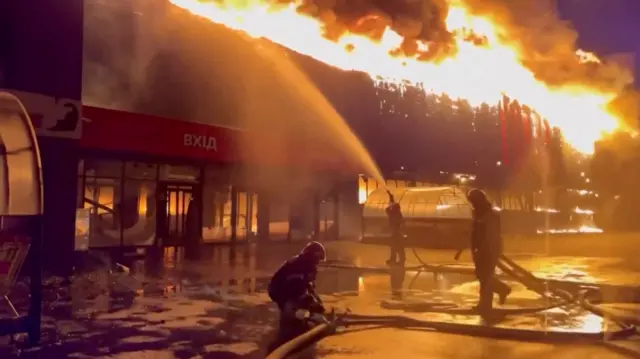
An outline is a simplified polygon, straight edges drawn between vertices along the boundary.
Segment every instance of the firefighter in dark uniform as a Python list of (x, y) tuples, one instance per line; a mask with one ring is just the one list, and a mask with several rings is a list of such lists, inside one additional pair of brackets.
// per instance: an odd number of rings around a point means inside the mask
[(404, 265), (405, 261), (404, 236), (404, 218), (401, 209), (400, 204), (396, 202), (394, 196), (388, 191), (389, 199), (389, 205), (386, 207), (385, 212), (389, 220), (390, 232), (390, 256), (387, 264), (392, 265), (397, 264)]
[(268, 293), (271, 299), (277, 304), (280, 311), (280, 320), (277, 338), (270, 346), (268, 350), (269, 353), (276, 349), (281, 345), (304, 333), (317, 324), (328, 321), (324, 316), (325, 310), (322, 301), (316, 292), (315, 283), (319, 262), (326, 260), (326, 251), (323, 245), (314, 241), (306, 245), (301, 253), (284, 263), (273, 276), (268, 287)]
[[(478, 189), (472, 189), (467, 193), (467, 198), (473, 209), (472, 217), (473, 221), (471, 240), (471, 249), (476, 275), (480, 284), (479, 297), (479, 301), (476, 308), (480, 313), (490, 313), (493, 306), (493, 297), (494, 293), (499, 295), (500, 304), (504, 304), (508, 295), (511, 293), (511, 288), (495, 277), (495, 269), (502, 254), (503, 248), (500, 223), (500, 216), (493, 208), (491, 203), (484, 192)], [(462, 248), (455, 257), (458, 258), (462, 251)]]

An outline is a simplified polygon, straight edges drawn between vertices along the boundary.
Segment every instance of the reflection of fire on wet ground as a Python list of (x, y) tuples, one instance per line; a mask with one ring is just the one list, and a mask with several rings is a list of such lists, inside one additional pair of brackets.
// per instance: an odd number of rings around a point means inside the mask
[(538, 229), (537, 232), (539, 234), (595, 234), (605, 232), (601, 229), (596, 227), (588, 226), (582, 226), (574, 228), (562, 228), (548, 229), (544, 230)]
[[(349, 300), (353, 305), (372, 314), (395, 313), (399, 310), (407, 315), (425, 319), (449, 322), (460, 322), (474, 324), (475, 315), (460, 314), (454, 315), (430, 312), (418, 308), (440, 307), (444, 305), (463, 309), (470, 308), (476, 304), (478, 299), (479, 283), (470, 275), (464, 275), (421, 273), (414, 271), (405, 271), (406, 278), (400, 289), (394, 287), (393, 281), (388, 274), (362, 275), (357, 279), (357, 294), (359, 301)], [(597, 332), (611, 329), (614, 324), (588, 312), (576, 304), (567, 307), (559, 307), (530, 314), (522, 314), (510, 317), (499, 325), (506, 327), (512, 327), (550, 331)], [(565, 258), (558, 258), (550, 262), (533, 263), (536, 267), (542, 265), (542, 272), (548, 274), (547, 277), (570, 278), (585, 282), (594, 281), (589, 274), (589, 269), (597, 268), (592, 259), (577, 259), (573, 262)], [(496, 307), (511, 309), (546, 307), (560, 301), (560, 299), (544, 298), (538, 294), (527, 289), (522, 283), (507, 281), (513, 290), (504, 306), (499, 305), (496, 298)], [(385, 304), (381, 307), (374, 304), (381, 301)], [(409, 306), (403, 310), (402, 302)]]
[(527, 261), (521, 262), (525, 267), (532, 271), (532, 274), (540, 278), (588, 283), (615, 282), (619, 284), (625, 284), (626, 280), (625, 276), (627, 273), (621, 269), (613, 268), (623, 262), (618, 258), (580, 257), (542, 257), (540, 258), (533, 258)]
[(546, 327), (559, 331), (577, 331), (589, 333), (595, 333), (617, 329), (611, 327), (618, 327), (613, 323), (609, 322), (603, 318), (592, 313), (586, 311), (579, 307), (575, 306), (569, 309), (558, 307), (542, 312), (537, 315), (539, 319), (543, 322)]
[[(531, 323), (533, 318), (543, 330), (568, 331), (595, 333), (602, 331), (609, 330), (612, 323), (608, 322), (601, 317), (586, 311), (578, 305), (572, 305), (568, 307), (558, 307), (542, 311), (528, 315), (523, 315), (521, 319)], [(513, 289), (504, 308), (522, 308), (544, 306), (551, 304), (550, 300), (542, 297), (536, 293), (528, 290), (525, 286), (520, 283), (512, 282), (506, 282)], [(477, 295), (479, 288), (479, 282), (471, 282), (455, 287), (452, 292), (469, 295)]]
[[(235, 267), (210, 263), (184, 264), (167, 252), (166, 267), (161, 276), (149, 277), (144, 271), (145, 267), (133, 262), (120, 271), (110, 265), (76, 276), (68, 288), (58, 281), (47, 285), (45, 313), (46, 343), (63, 342), (59, 346), (69, 353), (81, 353), (99, 356), (152, 349), (156, 354), (163, 350), (173, 353), (171, 357), (193, 356), (213, 353), (222, 355), (243, 350), (254, 354), (247, 354), (247, 358), (261, 358), (259, 349), (265, 337), (269, 337), (278, 314), (264, 292), (269, 273), (243, 266)], [(381, 299), (425, 300), (456, 303), (462, 306), (472, 306), (477, 300), (478, 284), (471, 275), (434, 274), (415, 271), (402, 271), (403, 277), (394, 279), (388, 274), (369, 274), (332, 269), (320, 271), (318, 282), (327, 307), (350, 308), (357, 314), (387, 314), (391, 312), (380, 307)], [(594, 332), (607, 325), (601, 318), (589, 315), (574, 308), (562, 308), (526, 316), (517, 316), (500, 325), (547, 330), (577, 330)], [(528, 269), (535, 269), (537, 275), (578, 278), (582, 281), (591, 280), (591, 273), (610, 262), (595, 258), (535, 258), (523, 262)], [(544, 301), (517, 283), (508, 283), (515, 288), (507, 303), (507, 307), (521, 307), (539, 305)], [(414, 313), (408, 314), (425, 319), (477, 324), (477, 316), (455, 316), (439, 314)], [(26, 286), (15, 295), (23, 297), (22, 310), (26, 303)], [(0, 358), (11, 358), (4, 355), (0, 345)], [(93, 345), (88, 349), (87, 340)]]
[[(431, 305), (435, 308), (446, 303), (451, 308), (467, 309), (477, 304), (479, 285), (478, 281), (470, 281), (453, 286), (447, 290), (436, 290), (425, 292), (414, 290), (405, 292), (402, 300), (392, 301), (396, 306), (387, 307), (393, 311), (403, 307), (399, 303), (406, 303), (408, 307), (404, 314), (420, 319), (471, 324), (475, 325), (479, 324), (477, 315), (467, 314), (451, 314), (430, 312), (426, 309), (418, 310), (411, 309), (420, 307), (427, 308)], [(545, 331), (580, 332), (592, 333), (620, 329), (616, 324), (586, 311), (576, 303), (566, 306), (562, 306), (530, 313), (509, 316), (496, 325), (506, 328), (531, 329)], [(537, 294), (526, 289), (522, 284), (514, 282), (507, 282), (513, 290), (505, 305), (494, 304), (495, 308), (514, 309), (546, 307), (555, 303), (560, 303), (560, 299), (544, 298)]]

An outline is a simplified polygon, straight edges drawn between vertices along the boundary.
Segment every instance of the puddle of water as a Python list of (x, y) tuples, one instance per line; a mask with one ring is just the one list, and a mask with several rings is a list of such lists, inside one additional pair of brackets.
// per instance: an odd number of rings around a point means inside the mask
[[(337, 294), (358, 297), (362, 307), (375, 312), (369, 314), (393, 314), (387, 310), (381, 309), (378, 303), (384, 299), (452, 304), (462, 307), (469, 307), (477, 304), (479, 284), (472, 277), (463, 275), (423, 273), (415, 271), (398, 271), (387, 274), (364, 274), (354, 270), (336, 269), (328, 269), (320, 272), (318, 276), (318, 288), (321, 294)], [(568, 331), (594, 333), (602, 331), (620, 329), (617, 325), (586, 311), (577, 305), (573, 305), (567, 308), (555, 308), (540, 312), (509, 317), (498, 326), (549, 331)], [(532, 308), (550, 305), (549, 301), (526, 289), (522, 284), (515, 282), (507, 282), (513, 289), (505, 308)], [(428, 320), (474, 324), (478, 324), (478, 317), (471, 315), (451, 315), (439, 313), (407, 313), (406, 315)], [(367, 301), (371, 305), (363, 305)]]
[[(231, 298), (260, 293), (266, 290), (270, 272), (259, 272), (256, 268), (256, 262), (251, 257), (241, 256), (240, 265), (218, 265), (208, 262), (189, 264), (177, 260), (178, 255), (167, 249), (159, 258), (131, 258), (126, 265), (126, 271), (112, 274), (109, 270), (95, 271), (86, 276), (75, 278), (69, 290), (71, 312), (109, 312), (124, 307), (136, 297), (164, 297), (179, 295), (207, 300), (228, 302)], [(318, 272), (317, 285), (318, 293), (336, 298), (352, 298), (353, 309), (364, 308), (384, 312), (379, 303), (383, 300), (409, 300), (451, 303), (466, 307), (476, 304), (479, 285), (471, 275), (443, 274), (434, 275), (428, 272), (393, 270), (387, 273), (368, 273), (351, 269), (323, 268)], [(601, 318), (587, 313), (577, 307), (552, 310), (512, 319), (509, 325), (520, 325), (563, 330), (598, 331), (609, 325)], [(579, 261), (549, 261), (538, 266), (541, 272), (557, 275), (564, 278), (573, 276), (589, 280), (589, 266)], [(514, 288), (507, 304), (514, 307), (532, 307), (546, 304), (534, 293), (527, 291), (520, 283), (508, 283)], [(422, 316), (448, 321), (464, 320), (460, 317), (429, 313)], [(160, 267), (162, 272), (153, 271)], [(149, 261), (157, 261), (152, 266)]]
[(319, 293), (324, 294), (351, 293), (363, 296), (378, 296), (398, 292), (408, 293), (415, 292), (449, 291), (464, 283), (469, 283), (473, 278), (467, 275), (451, 274), (437, 274), (413, 270), (392, 270), (387, 273), (373, 273), (349, 269), (324, 268), (318, 273), (317, 286)]

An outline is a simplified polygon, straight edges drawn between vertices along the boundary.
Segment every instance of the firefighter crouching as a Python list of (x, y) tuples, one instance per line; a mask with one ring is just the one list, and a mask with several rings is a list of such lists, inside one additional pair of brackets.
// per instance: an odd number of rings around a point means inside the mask
[(323, 245), (316, 241), (308, 243), (300, 253), (283, 264), (272, 277), (268, 287), (269, 296), (278, 306), (280, 312), (279, 327), (276, 340), (271, 344), (268, 350), (269, 353), (285, 343), (304, 333), (316, 325), (327, 321), (324, 315), (325, 311), (322, 301), (316, 292), (315, 283), (318, 265), (322, 261), (326, 260), (326, 251)]
[[(508, 295), (511, 293), (511, 288), (496, 277), (495, 271), (499, 258), (502, 254), (503, 246), (501, 233), (500, 216), (493, 208), (491, 203), (484, 192), (478, 189), (472, 189), (467, 193), (467, 198), (473, 209), (472, 216), (473, 221), (471, 239), (471, 249), (476, 275), (480, 284), (479, 295), (479, 301), (476, 308), (481, 314), (489, 314), (493, 307), (493, 297), (494, 293), (498, 294), (500, 304), (504, 304)], [(456, 260), (463, 250), (462, 248), (456, 256)]]

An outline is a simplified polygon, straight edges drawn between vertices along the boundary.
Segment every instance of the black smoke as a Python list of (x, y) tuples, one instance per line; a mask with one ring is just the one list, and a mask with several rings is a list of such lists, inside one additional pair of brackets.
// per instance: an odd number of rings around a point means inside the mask
[[(85, 65), (85, 97), (90, 103), (121, 107), (147, 107), (160, 98), (184, 103), (176, 107), (203, 107), (193, 103), (202, 97), (207, 98), (225, 98), (213, 88), (223, 81), (234, 80), (228, 71), (214, 68), (233, 64), (235, 58), (250, 56), (251, 50), (233, 41), (235, 34), (167, 3), (148, 0), (118, 1), (91, 0), (87, 2), (86, 16)], [(630, 71), (613, 63), (583, 63), (576, 55), (576, 42), (578, 35), (571, 25), (558, 17), (555, 0), (463, 0), (470, 12), (491, 18), (502, 30), (500, 34), (503, 41), (519, 49), (523, 65), (530, 69), (538, 79), (552, 86), (587, 85), (604, 91), (621, 92), (633, 79)], [(298, 12), (319, 19), (324, 25), (324, 36), (335, 41), (348, 33), (360, 34), (379, 41), (386, 28), (392, 28), (405, 39), (392, 55), (417, 57), (423, 61), (438, 61), (456, 54), (454, 37), (444, 26), (450, 3), (445, 0), (304, 0), (295, 2)], [(614, 110), (624, 117), (633, 117), (637, 110), (634, 105), (637, 94), (626, 91), (623, 99), (614, 101)], [(291, 0), (273, 0), (270, 4), (275, 7), (291, 4)], [(167, 96), (167, 88), (179, 89), (178, 95)], [(475, 43), (482, 45), (482, 39), (472, 39)], [(180, 111), (170, 110), (170, 115), (178, 115)], [(173, 97), (183, 95), (182, 101)]]

